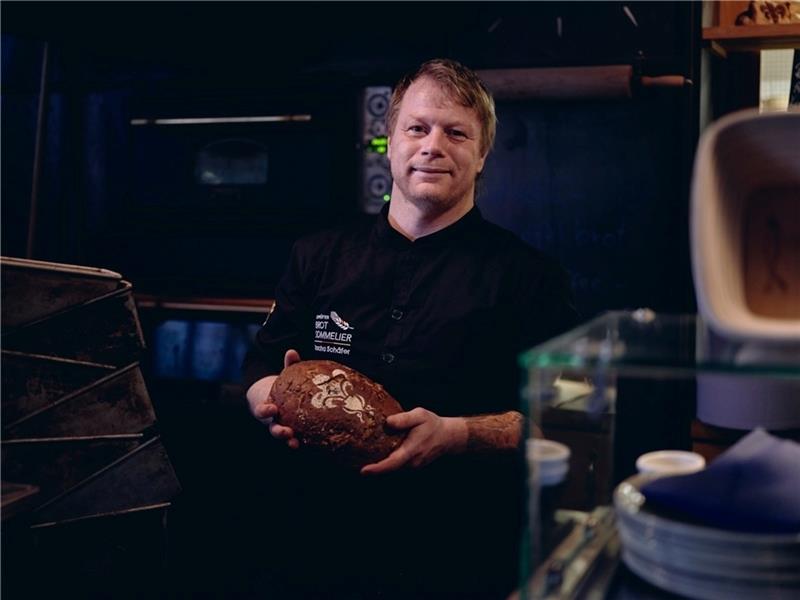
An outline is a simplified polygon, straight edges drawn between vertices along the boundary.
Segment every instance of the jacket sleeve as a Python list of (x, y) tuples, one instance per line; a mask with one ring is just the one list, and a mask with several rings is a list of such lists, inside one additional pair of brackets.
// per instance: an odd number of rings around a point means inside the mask
[[(296, 349), (302, 358), (307, 348), (303, 341), (303, 332), (312, 321), (310, 317), (315, 286), (311, 259), (306, 245), (302, 240), (294, 244), (287, 267), (276, 288), (275, 303), (273, 309), (256, 335), (254, 342), (245, 357), (243, 365), (243, 382), (248, 388), (256, 381), (266, 376), (278, 374), (282, 370), (284, 353), (289, 349)], [(304, 337), (310, 339), (310, 333)]]

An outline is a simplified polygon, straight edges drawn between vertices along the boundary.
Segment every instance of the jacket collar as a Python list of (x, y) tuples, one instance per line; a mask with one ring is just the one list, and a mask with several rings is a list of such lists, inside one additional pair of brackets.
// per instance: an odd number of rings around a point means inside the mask
[(378, 240), (402, 247), (412, 246), (427, 247), (450, 242), (468, 235), (484, 220), (477, 206), (473, 206), (467, 213), (455, 222), (440, 230), (428, 235), (419, 238), (412, 242), (391, 226), (388, 219), (389, 202), (381, 210), (374, 227), (374, 234)]

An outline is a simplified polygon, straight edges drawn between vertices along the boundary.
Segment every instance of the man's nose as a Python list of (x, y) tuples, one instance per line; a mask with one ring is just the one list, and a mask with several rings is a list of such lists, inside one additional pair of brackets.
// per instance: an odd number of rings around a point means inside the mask
[(439, 156), (443, 154), (446, 141), (446, 135), (443, 129), (434, 126), (430, 131), (426, 137), (425, 135), (422, 151), (423, 155), (428, 155)]

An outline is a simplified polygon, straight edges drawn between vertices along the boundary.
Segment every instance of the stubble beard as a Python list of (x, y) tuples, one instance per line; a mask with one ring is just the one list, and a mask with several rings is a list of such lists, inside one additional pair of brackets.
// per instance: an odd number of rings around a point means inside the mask
[(419, 212), (432, 216), (442, 214), (457, 204), (457, 199), (453, 198), (444, 198), (435, 194), (421, 194), (408, 197), (409, 202), (415, 206)]
[[(412, 193), (411, 190), (401, 190), (404, 199), (421, 213), (429, 217), (435, 217), (446, 213), (471, 196), (469, 188), (459, 195), (447, 196), (441, 194), (420, 192), (422, 193)], [(471, 195), (474, 201), (474, 193), (475, 189), (473, 186)]]

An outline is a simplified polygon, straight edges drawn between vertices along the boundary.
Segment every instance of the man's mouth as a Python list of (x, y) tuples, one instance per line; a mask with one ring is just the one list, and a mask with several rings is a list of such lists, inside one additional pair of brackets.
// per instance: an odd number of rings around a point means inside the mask
[(418, 172), (426, 174), (449, 174), (450, 170), (446, 169), (431, 167), (412, 167), (411, 170), (413, 172)]

